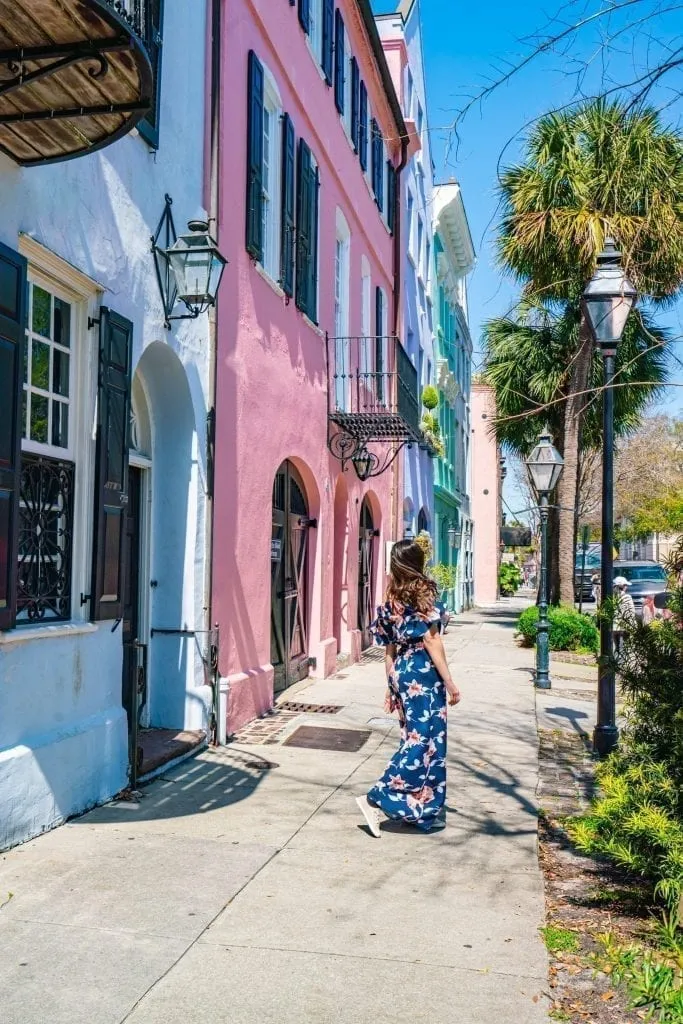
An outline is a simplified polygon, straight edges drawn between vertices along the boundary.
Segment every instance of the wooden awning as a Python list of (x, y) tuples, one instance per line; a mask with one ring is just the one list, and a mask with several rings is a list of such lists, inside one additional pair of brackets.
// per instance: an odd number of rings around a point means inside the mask
[(0, 0), (0, 149), (21, 165), (41, 164), (72, 158), (104, 147), (129, 132), (150, 108), (153, 92), (152, 71), (147, 51), (140, 35), (139, 3), (121, 0)]

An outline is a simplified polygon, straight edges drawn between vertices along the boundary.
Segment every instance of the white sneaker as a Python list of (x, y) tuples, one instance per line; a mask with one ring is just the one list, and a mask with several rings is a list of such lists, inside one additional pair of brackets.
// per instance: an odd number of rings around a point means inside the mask
[(380, 824), (381, 818), (379, 810), (369, 802), (367, 796), (356, 798), (356, 802), (367, 823), (369, 829), (372, 835), (377, 838), (381, 838), (382, 834), (380, 828)]

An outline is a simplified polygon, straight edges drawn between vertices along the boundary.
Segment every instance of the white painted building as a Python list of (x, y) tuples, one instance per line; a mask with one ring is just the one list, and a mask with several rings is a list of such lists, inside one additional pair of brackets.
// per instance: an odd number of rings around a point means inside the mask
[[(211, 711), (205, 605), (206, 424), (210, 409), (209, 317), (174, 321), (168, 330), (150, 243), (170, 195), (178, 233), (208, 203), (205, 154), (207, 17), (203, 0), (109, 3), (105, 0), (18, 0), (21, 17), (0, 29), (2, 48), (47, 45), (36, 25), (48, 24), (53, 40), (77, 39), (94, 45), (102, 55), (41, 76), (38, 84), (0, 97), (0, 515), (0, 849), (29, 838), (125, 788), (129, 778), (129, 720), (133, 690), (140, 685), (140, 725), (155, 728), (208, 730)], [(94, 114), (53, 117), (60, 104), (67, 109), (91, 105)], [(37, 17), (30, 39), (22, 37), (28, 9)], [(48, 58), (25, 61), (25, 72), (48, 67)], [(146, 101), (153, 100), (148, 118), (132, 129)], [(122, 7), (146, 19), (131, 28)], [(129, 474), (126, 470), (129, 412), (132, 418)], [(110, 114), (117, 104), (130, 104), (130, 115)], [(33, 120), (17, 120), (16, 109), (36, 112)], [(41, 167), (43, 158), (73, 157)]]

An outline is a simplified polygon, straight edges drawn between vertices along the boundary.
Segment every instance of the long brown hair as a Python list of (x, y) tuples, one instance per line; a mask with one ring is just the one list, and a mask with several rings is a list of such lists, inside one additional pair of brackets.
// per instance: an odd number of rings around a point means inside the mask
[(425, 575), (425, 554), (423, 548), (413, 540), (403, 540), (396, 543), (392, 548), (390, 564), (390, 579), (385, 600), (394, 605), (409, 606), (422, 614), (427, 613), (433, 608), (437, 592), (436, 584)]

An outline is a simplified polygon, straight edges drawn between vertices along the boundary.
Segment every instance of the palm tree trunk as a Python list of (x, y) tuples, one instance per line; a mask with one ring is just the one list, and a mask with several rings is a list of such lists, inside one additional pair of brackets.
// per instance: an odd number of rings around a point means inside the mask
[(564, 424), (564, 469), (557, 491), (557, 503), (559, 507), (559, 550), (558, 554), (559, 576), (559, 597), (562, 602), (573, 605), (574, 599), (575, 546), (576, 538), (576, 513), (579, 485), (580, 453), (583, 413), (586, 405), (593, 350), (592, 338), (588, 326), (582, 318), (579, 336), (579, 346), (574, 361), (566, 400)]

